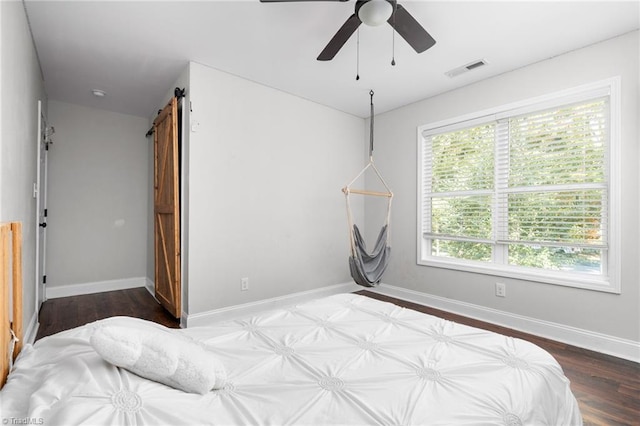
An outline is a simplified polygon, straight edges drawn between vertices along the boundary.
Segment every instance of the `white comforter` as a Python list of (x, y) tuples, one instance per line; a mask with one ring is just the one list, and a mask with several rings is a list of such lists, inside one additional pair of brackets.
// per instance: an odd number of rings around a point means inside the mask
[[(458, 324), (362, 296), (345, 294), (320, 299), (291, 308), (271, 311), (247, 319), (176, 331), (205, 342), (225, 365), (229, 381), (223, 388), (204, 395), (187, 393), (140, 377), (106, 363), (90, 346), (89, 337), (100, 321), (46, 338), (24, 348), (5, 387), (0, 393), (0, 416), (8, 425), (28, 419), (33, 424), (56, 425), (186, 425), (207, 424), (216, 425), (291, 424), (314, 425), (334, 424), (439, 425), (582, 425), (577, 403), (558, 363), (545, 351), (531, 343)], [(135, 326), (142, 320), (119, 317), (108, 321)]]

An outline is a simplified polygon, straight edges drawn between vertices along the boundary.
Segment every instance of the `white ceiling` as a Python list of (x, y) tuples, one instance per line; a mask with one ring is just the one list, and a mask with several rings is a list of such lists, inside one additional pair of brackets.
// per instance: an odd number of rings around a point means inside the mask
[[(362, 117), (369, 116), (369, 90), (373, 88), (376, 113), (381, 113), (480, 80), (638, 29), (640, 21), (640, 1), (497, 1), (399, 1), (437, 41), (435, 47), (417, 55), (400, 36), (395, 36), (395, 67), (391, 66), (392, 31), (390, 26), (372, 27), (360, 26), (360, 80), (356, 81), (356, 35), (352, 37), (332, 61), (319, 62), (315, 58), (354, 10), (355, 2), (314, 1), (279, 3), (261, 3), (257, 0), (211, 1), (45, 1), (25, 0), (49, 98), (139, 116), (152, 117), (188, 61), (193, 61)], [(445, 72), (479, 59), (485, 59), (489, 65), (454, 78), (446, 77)], [(100, 100), (90, 93), (93, 88), (103, 89), (108, 95)]]

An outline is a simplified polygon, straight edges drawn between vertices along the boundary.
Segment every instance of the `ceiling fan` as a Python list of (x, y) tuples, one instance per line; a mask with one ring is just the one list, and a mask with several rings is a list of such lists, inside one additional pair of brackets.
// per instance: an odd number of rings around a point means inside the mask
[[(417, 53), (421, 53), (434, 45), (435, 41), (431, 36), (415, 19), (408, 11), (394, 0), (356, 0), (355, 11), (340, 28), (317, 58), (321, 61), (329, 61), (333, 58), (362, 23), (371, 26), (377, 26), (387, 22), (392, 26)], [(281, 2), (314, 1), (338, 1), (343, 2), (349, 0), (259, 0), (264, 3)]]

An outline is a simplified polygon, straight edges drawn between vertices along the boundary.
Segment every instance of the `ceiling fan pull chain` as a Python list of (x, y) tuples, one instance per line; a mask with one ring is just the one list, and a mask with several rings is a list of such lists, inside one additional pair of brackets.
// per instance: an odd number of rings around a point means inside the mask
[(396, 26), (395, 19), (397, 4), (397, 2), (395, 6), (394, 4), (394, 8), (392, 17), (393, 21), (392, 32), (392, 58), (391, 65), (394, 66), (396, 65), (395, 58), (395, 31), (396, 33), (395, 26)]
[(392, 29), (392, 35), (393, 33), (392, 40), (392, 58), (391, 65), (394, 66), (396, 65), (395, 58), (395, 30)]
[(360, 79), (359, 72), (359, 55), (360, 37), (360, 31), (358, 27), (357, 34), (357, 70), (356, 81)]
[(374, 138), (374, 106), (373, 101), (374, 91), (370, 89), (370, 143), (370, 147), (369, 152), (370, 162), (373, 162)]

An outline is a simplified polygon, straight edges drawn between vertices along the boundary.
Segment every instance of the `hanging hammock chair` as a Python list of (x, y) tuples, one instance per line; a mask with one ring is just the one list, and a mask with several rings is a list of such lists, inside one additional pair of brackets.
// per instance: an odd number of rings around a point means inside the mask
[[(389, 230), (391, 206), (393, 194), (377, 169), (373, 161), (373, 91), (371, 91), (371, 108), (370, 151), (369, 162), (355, 178), (341, 190), (345, 195), (349, 229), (350, 251), (349, 264), (351, 276), (357, 284), (367, 287), (373, 287), (378, 285), (390, 259), (391, 248), (389, 244)], [(388, 201), (385, 222), (379, 233), (372, 251), (368, 251), (366, 245), (359, 229), (353, 222), (350, 200), (350, 194), (356, 194), (368, 196), (386, 197)], [(387, 191), (384, 192), (355, 189), (351, 188), (352, 184), (370, 167)]]

